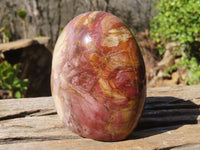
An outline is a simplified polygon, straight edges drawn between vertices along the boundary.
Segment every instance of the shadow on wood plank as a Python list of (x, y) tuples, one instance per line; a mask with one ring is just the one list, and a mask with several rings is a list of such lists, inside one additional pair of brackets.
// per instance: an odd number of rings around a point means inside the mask
[(200, 115), (200, 99), (196, 99), (196, 103), (195, 103), (190, 100), (184, 100), (179, 98), (173, 97), (167, 96), (169, 97), (147, 97), (146, 102), (142, 116), (139, 122), (137, 127), (129, 137), (128, 139), (134, 139), (143, 138), (166, 132), (177, 129), (184, 125), (189, 124), (196, 124), (200, 123), (200, 120), (198, 120)]

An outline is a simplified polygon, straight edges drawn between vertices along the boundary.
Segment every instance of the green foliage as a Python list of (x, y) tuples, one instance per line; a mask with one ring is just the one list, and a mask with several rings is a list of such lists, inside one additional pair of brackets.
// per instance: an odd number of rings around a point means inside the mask
[(60, 30), (60, 32), (62, 32), (64, 28), (65, 27), (61, 27)]
[(11, 35), (9, 30), (4, 30), (5, 35), (9, 42), (10, 38), (11, 40)]
[(200, 65), (197, 60), (197, 58), (193, 57), (190, 59), (186, 58), (181, 60), (177, 65), (178, 67), (185, 66), (186, 66), (186, 70), (188, 75), (187, 77), (188, 83), (189, 85), (198, 84), (200, 83)]
[(168, 69), (164, 71), (166, 75), (167, 74), (170, 75), (171, 74), (175, 71), (177, 70), (177, 66), (175, 65), (172, 66), (167, 68)]
[(36, 37), (43, 37), (43, 36), (39, 34), (38, 33)]
[(198, 40), (200, 33), (200, 0), (154, 0), (158, 3), (156, 7), (159, 11), (158, 15), (152, 20), (151, 25), (151, 34), (154, 39), (160, 44), (160, 53), (163, 53), (163, 44), (165, 44), (170, 41), (179, 41), (181, 45), (182, 44), (188, 44), (196, 42), (194, 41), (198, 42)]
[(11, 38), (11, 35), (9, 30), (7, 30), (5, 26), (4, 26), (0, 28), (0, 33), (4, 33), (5, 36), (8, 42)]
[[(160, 54), (164, 54), (164, 48), (166, 43), (174, 41), (179, 41), (180, 45), (177, 53), (182, 53), (183, 62), (185, 62), (181, 64), (186, 66), (188, 73), (188, 84), (195, 84), (200, 83), (200, 76), (198, 72), (199, 68), (200, 58), (200, 21), (200, 0), (154, 0), (157, 4), (156, 7), (159, 11), (157, 15), (154, 18), (151, 23), (151, 35), (153, 39), (155, 39), (158, 44), (158, 49)], [(193, 67), (197, 67), (196, 69)]]
[(17, 12), (18, 16), (23, 20), (25, 20), (25, 18), (27, 14), (27, 12), (25, 10), (21, 9), (20, 8)]
[(18, 98), (22, 97), (22, 96), (28, 88), (28, 79), (19, 79), (18, 76), (20, 69), (20, 64), (17, 64), (13, 65), (13, 66), (6, 61), (4, 61), (0, 63), (0, 86), (1, 88), (10, 92), (11, 92), (11, 96), (15, 96), (13, 97)]

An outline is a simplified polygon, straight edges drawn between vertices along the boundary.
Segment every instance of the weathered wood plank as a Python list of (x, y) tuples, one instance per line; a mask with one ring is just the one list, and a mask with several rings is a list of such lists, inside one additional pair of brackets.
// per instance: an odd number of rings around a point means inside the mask
[(95, 150), (109, 149), (113, 150), (142, 149), (146, 150), (151, 149), (161, 149), (165, 150), (170, 149), (180, 149), (183, 147), (193, 147), (193, 149), (198, 148), (200, 141), (200, 123), (200, 99), (200, 86), (187, 86), (183, 87), (172, 87), (154, 88), (148, 89), (147, 98), (144, 112), (137, 129), (132, 134), (129, 139), (118, 142), (101, 142), (81, 137), (69, 131), (64, 127), (56, 114), (53, 102), (52, 97), (31, 98), (23, 99), (0, 100), (0, 149), (14, 149), (19, 150), (28, 149), (55, 150), (53, 149), (59, 150), (63, 149), (88, 150), (94, 149)]
[(151, 96), (155, 97), (156, 96), (163, 96), (176, 97), (180, 99), (187, 100), (191, 100), (196, 98), (200, 98), (200, 85), (195, 85), (197, 86), (183, 86), (167, 87), (163, 87), (149, 88), (148, 91), (147, 96), (151, 97)]
[[(18, 150), (27, 149), (33, 149), (33, 150), (37, 149), (46, 150), (62, 149), (87, 150), (85, 149), (92, 150), (90, 149), (97, 150), (101, 150), (105, 149), (114, 150), (121, 150), (136, 149), (152, 150), (157, 148), (161, 149), (162, 148), (173, 147), (182, 145), (190, 143), (199, 143), (200, 125), (185, 125), (175, 130), (174, 125), (173, 127), (154, 129), (145, 130), (141, 131), (136, 131), (130, 139), (124, 141), (116, 142), (101, 142), (88, 139), (80, 137), (70, 132), (66, 131), (62, 129), (56, 132), (45, 132), (49, 134), (45, 135), (41, 130), (37, 135), (35, 134), (31, 136), (30, 134), (24, 137), (10, 138), (5, 139), (5, 144), (1, 141), (0, 145), (0, 149), (10, 149), (10, 148)], [(58, 133), (62, 133), (65, 135), (58, 135)]]
[(5, 120), (1, 118), (12, 118), (13, 115), (15, 119), (15, 116), (22, 116), (22, 117), (36, 113), (43, 112), (48, 112), (52, 110), (54, 112), (55, 112), (52, 97), (43, 97), (39, 98), (32, 98), (18, 99), (0, 100), (0, 120)]

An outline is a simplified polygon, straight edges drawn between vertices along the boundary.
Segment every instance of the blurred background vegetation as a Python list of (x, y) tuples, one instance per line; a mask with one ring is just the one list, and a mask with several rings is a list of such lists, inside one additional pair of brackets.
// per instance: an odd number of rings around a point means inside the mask
[(151, 34), (153, 39), (155, 39), (158, 44), (158, 50), (161, 55), (165, 52), (165, 45), (170, 42), (177, 42), (177, 48), (173, 52), (174, 55), (180, 55), (181, 59), (179, 61), (174, 67), (179, 67), (186, 66), (188, 84), (200, 84), (200, 0), (156, 0), (157, 5), (156, 6), (157, 11), (158, 9), (158, 13), (151, 22)]
[[(45, 77), (50, 76), (50, 62), (55, 43), (60, 33), (66, 24), (73, 18), (83, 12), (99, 10), (108, 12), (117, 16), (123, 20), (134, 34), (141, 48), (146, 65), (148, 87), (163, 86), (170, 86), (185, 85), (200, 84), (200, 0), (59, 0), (55, 1), (49, 0), (4, 0), (0, 2), (0, 64), (1, 68), (0, 73), (0, 97), (2, 98), (42, 96), (46, 96), (50, 95), (50, 79)], [(8, 45), (10, 42), (15, 46)], [(20, 38), (25, 40), (19, 42)], [(27, 39), (33, 39), (29, 42)], [(4, 91), (8, 91), (6, 95)], [(47, 90), (42, 90), (46, 88)]]

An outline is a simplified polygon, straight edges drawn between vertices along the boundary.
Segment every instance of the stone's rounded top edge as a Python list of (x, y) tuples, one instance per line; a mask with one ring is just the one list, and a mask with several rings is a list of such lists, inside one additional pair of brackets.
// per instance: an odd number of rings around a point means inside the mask
[(74, 18), (78, 16), (90, 13), (105, 13), (113, 15), (114, 14), (108, 13), (110, 12), (100, 11), (88, 11), (81, 13), (74, 17)]
[(105, 14), (116, 17), (117, 18), (124, 23), (119, 17), (111, 13), (103, 11), (89, 11), (81, 13), (76, 16), (73, 17), (75, 18), (73, 18), (68, 22), (70, 22), (76, 18), (82, 16), (89, 14), (95, 13), (93, 14), (99, 14), (100, 13)]
[(89, 14), (93, 14), (91, 13), (97, 14), (102, 13), (102, 15), (112, 16), (113, 17), (120, 21), (120, 22), (124, 24), (125, 27), (126, 25), (126, 27), (132, 35), (135, 41), (136, 39), (134, 35), (134, 34), (123, 20), (118, 16), (116, 16), (116, 15), (109, 12), (101, 11), (88, 11), (86, 12), (80, 13), (80, 14), (71, 19), (68, 23), (68, 24), (73, 20), (76, 18)]

